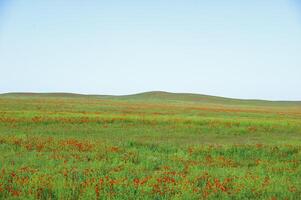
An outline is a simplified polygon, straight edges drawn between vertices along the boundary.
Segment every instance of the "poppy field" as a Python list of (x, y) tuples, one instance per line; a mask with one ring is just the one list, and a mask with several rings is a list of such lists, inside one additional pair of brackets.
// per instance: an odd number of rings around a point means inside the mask
[(237, 100), (206, 96), (157, 92), (116, 97), (112, 96), (92, 96), (60, 94), (4, 94), (0, 96), (0, 199), (159, 199), (301, 199), (301, 102), (276, 102)]

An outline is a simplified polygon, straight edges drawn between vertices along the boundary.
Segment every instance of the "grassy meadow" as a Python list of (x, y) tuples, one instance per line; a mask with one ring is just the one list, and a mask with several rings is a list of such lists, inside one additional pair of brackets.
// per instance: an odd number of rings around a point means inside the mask
[(301, 199), (301, 102), (275, 102), (252, 100), (239, 100), (192, 94), (177, 94), (161, 92), (151, 92), (125, 96), (107, 96), (67, 94), (0, 94), (0, 199), (155, 199), (295, 199)]

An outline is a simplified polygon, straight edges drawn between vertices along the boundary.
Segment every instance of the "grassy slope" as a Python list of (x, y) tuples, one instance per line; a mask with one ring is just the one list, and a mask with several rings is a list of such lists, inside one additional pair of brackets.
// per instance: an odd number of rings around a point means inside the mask
[[(148, 92), (134, 95), (120, 96), (84, 95), (64, 93), (47, 93), (43, 94), (25, 93), (15, 93), (5, 94), (1, 96), (0, 107), (2, 111), (8, 111), (3, 116), (25, 120), (29, 120), (36, 116), (45, 118), (45, 120), (54, 120), (55, 117), (62, 117), (79, 119), (83, 117), (87, 117), (96, 120), (96, 118), (114, 120), (106, 131), (92, 123), (91, 126), (91, 134), (100, 137), (111, 139), (112, 130), (119, 139), (118, 132), (126, 132), (120, 126), (134, 123), (133, 127), (127, 130), (126, 138), (137, 139), (141, 139), (148, 138), (154, 141), (161, 142), (165, 142), (164, 137), (168, 140), (189, 143), (194, 143), (253, 142), (284, 142), (288, 140), (294, 140), (299, 136), (300, 126), (301, 106), (300, 102), (286, 102), (251, 100), (241, 100), (194, 94), (179, 94), (163, 92)], [(55, 127), (56, 123), (52, 123), (56, 133), (62, 132), (59, 127)], [(145, 134), (135, 134), (142, 129)], [(151, 133), (154, 129), (158, 129), (157, 134)], [(159, 139), (153, 135), (161, 135), (165, 134)], [(152, 122), (157, 124), (154, 126), (147, 124)], [(253, 130), (252, 134), (248, 134), (249, 130)], [(191, 126), (189, 130), (185, 126)], [(290, 137), (286, 136), (291, 133)]]
[(270, 199), (274, 197), (296, 199), (301, 195), (301, 117), (301, 109), (300, 102), (279, 102), (240, 100), (190, 94), (176, 94), (160, 92), (153, 92), (126, 96), (108, 96), (65, 94), (6, 94), (0, 96), (0, 143), (1, 161), (0, 198), (9, 199), (14, 197), (31, 198), (88, 199), (102, 198), (121, 199), (198, 199), (202, 198), (217, 199)]
[(160, 91), (150, 91), (152, 92), (147, 92), (129, 95), (92, 95), (72, 93), (8, 93), (0, 94), (0, 97), (59, 97), (64, 97), (68, 98), (79, 97), (83, 97), (106, 98), (134, 100), (147, 100), (147, 101), (151, 100), (172, 101), (185, 101), (196, 102), (219, 103), (223, 104), (226, 103), (247, 104), (251, 104), (259, 105), (257, 104), (268, 105), (301, 105), (301, 101), (270, 101), (266, 100), (246, 99), (238, 99), (222, 97), (206, 95), (189, 93), (175, 93)]

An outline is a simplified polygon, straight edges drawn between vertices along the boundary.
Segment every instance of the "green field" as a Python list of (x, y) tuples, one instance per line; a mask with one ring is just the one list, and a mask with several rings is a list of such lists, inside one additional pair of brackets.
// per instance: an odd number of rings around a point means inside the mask
[(170, 199), (301, 199), (301, 102), (276, 102), (253, 100), (240, 100), (193, 94), (179, 94), (160, 92), (151, 92), (134, 95), (122, 96), (108, 96), (65, 94), (54, 93), (50, 94), (0, 94), (0, 199)]

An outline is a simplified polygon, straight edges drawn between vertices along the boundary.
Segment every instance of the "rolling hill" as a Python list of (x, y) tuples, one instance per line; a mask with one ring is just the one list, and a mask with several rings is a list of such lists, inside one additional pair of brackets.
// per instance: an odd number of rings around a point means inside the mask
[(278, 105), (283, 106), (287, 105), (288, 106), (301, 106), (301, 101), (272, 101), (268, 100), (246, 99), (240, 99), (221, 97), (208, 95), (189, 93), (175, 93), (160, 91), (149, 91), (151, 92), (146, 92), (128, 95), (91, 95), (87, 94), (67, 93), (29, 93), (31, 92), (25, 93), (8, 93), (0, 94), (0, 97), (17, 97), (21, 98), (32, 97), (44, 97), (67, 98), (100, 98), (118, 100), (138, 101), (163, 102), (176, 102), (199, 103), (221, 104), (232, 105), (245, 105), (268, 106), (276, 106)]

